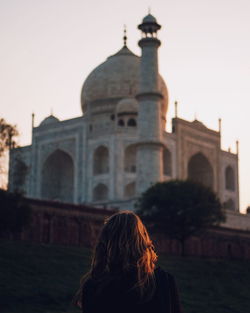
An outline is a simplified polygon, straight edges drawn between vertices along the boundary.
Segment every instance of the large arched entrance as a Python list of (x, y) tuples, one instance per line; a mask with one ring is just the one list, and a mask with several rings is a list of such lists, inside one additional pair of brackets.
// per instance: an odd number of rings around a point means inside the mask
[(211, 165), (207, 158), (201, 153), (198, 153), (191, 157), (189, 161), (188, 166), (188, 179), (192, 180), (193, 181), (201, 183), (206, 186), (212, 188), (213, 188), (213, 170)]
[(42, 169), (42, 177), (41, 194), (42, 198), (46, 199), (55, 200), (66, 202), (73, 202), (73, 191), (74, 177), (73, 162), (71, 157), (66, 153), (61, 150), (57, 150), (49, 156), (44, 163)]

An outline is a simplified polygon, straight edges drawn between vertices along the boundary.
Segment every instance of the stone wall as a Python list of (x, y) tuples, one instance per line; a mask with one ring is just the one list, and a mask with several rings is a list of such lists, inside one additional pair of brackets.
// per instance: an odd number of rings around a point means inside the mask
[(226, 227), (231, 229), (235, 229), (249, 231), (250, 233), (250, 214), (243, 214), (239, 212), (234, 211), (226, 210), (226, 214), (227, 218), (225, 223), (222, 224), (223, 227)]
[[(250, 259), (250, 232), (238, 231), (219, 227), (211, 229), (200, 237), (193, 237), (187, 240), (184, 251), (186, 256), (217, 258), (242, 259)], [(164, 235), (160, 234), (153, 234), (152, 237), (158, 252), (176, 256), (181, 255), (181, 246), (179, 242), (175, 240), (167, 239)]]
[(118, 211), (114, 209), (105, 209), (90, 207), (82, 205), (78, 205), (41, 200), (31, 199), (27, 199), (27, 203), (32, 207), (32, 224), (20, 234), (19, 238), (14, 238), (28, 241), (41, 243), (56, 244), (86, 246), (90, 247), (94, 245), (105, 219)]
[[(118, 211), (114, 209), (104, 209), (85, 206), (48, 201), (27, 199), (27, 202), (32, 208), (33, 213), (31, 226), (17, 236), (11, 238), (41, 243), (71, 245), (80, 246), (93, 247), (105, 219)], [(185, 245), (185, 254), (188, 256), (219, 258), (250, 259), (250, 231), (229, 228), (223, 227), (214, 227), (201, 236), (190, 238)], [(181, 249), (179, 242), (171, 240), (162, 234), (149, 231), (155, 245), (156, 249), (159, 254), (164, 253), (171, 255), (181, 255)]]

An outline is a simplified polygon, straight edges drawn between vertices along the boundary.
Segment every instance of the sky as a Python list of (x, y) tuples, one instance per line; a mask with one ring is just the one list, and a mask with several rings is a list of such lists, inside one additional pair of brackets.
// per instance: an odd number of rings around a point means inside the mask
[(240, 208), (243, 213), (250, 202), (250, 131), (249, 127), (250, 101), (250, 0), (156, 0), (152, 1), (136, 0), (104, 0), (0, 0), (0, 116), (6, 119), (9, 123), (16, 124), (20, 132), (19, 145), (27, 145), (31, 143), (31, 113), (35, 112), (35, 123), (36, 127), (51, 112), (61, 120), (67, 119), (81, 115), (80, 94), (83, 83), (89, 73), (109, 56), (118, 51), (122, 46), (123, 28), (125, 23), (127, 28), (128, 46), (134, 53), (140, 55), (140, 50), (137, 43), (141, 36), (137, 26), (148, 12), (148, 7), (162, 26), (158, 36), (162, 43), (159, 52), (159, 70), (166, 82), (169, 92), (169, 109), (167, 114), (168, 130), (171, 130), (171, 119), (174, 114), (174, 101), (178, 101), (178, 116), (191, 122), (195, 117), (211, 129), (218, 130), (218, 118), (222, 118), (222, 149), (236, 152), (236, 140), (239, 140)]

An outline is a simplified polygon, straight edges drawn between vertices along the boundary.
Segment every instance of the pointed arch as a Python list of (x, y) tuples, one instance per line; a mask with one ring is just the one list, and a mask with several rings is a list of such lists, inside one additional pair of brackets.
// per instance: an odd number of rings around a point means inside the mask
[(235, 189), (235, 177), (233, 168), (229, 165), (229, 167), (228, 165), (225, 171), (225, 186), (227, 190), (234, 191)]
[(109, 151), (107, 147), (103, 146), (99, 146), (99, 147), (95, 149), (93, 157), (93, 171), (94, 175), (109, 173)]
[(131, 198), (135, 196), (136, 192), (136, 187), (135, 182), (132, 182), (130, 183), (125, 186), (124, 193), (125, 198)]
[(130, 118), (127, 123), (127, 126), (132, 127), (136, 127), (137, 126), (136, 119), (134, 118)]
[(212, 188), (213, 188), (213, 169), (210, 163), (206, 157), (201, 153), (197, 153), (191, 157), (188, 163), (188, 179), (201, 183), (206, 186)]
[(118, 126), (122, 126), (121, 127), (125, 126), (125, 123), (123, 119), (119, 119), (118, 122)]
[(20, 192), (24, 195), (26, 194), (25, 185), (28, 171), (28, 167), (21, 159), (17, 158), (15, 163), (14, 170), (13, 180), (14, 190), (18, 192)]
[(135, 145), (131, 145), (127, 147), (126, 147), (124, 155), (124, 171), (130, 173), (135, 173), (136, 171), (136, 154), (137, 150)]
[(163, 174), (167, 176), (172, 176), (172, 159), (171, 152), (166, 148), (164, 148), (163, 153)]
[(56, 200), (66, 202), (73, 202), (74, 178), (74, 168), (73, 161), (70, 155), (63, 151), (58, 149), (49, 156), (44, 163), (42, 167), (41, 192), (41, 196), (45, 199)]
[(103, 201), (108, 200), (108, 188), (105, 184), (101, 183), (100, 183), (94, 188), (93, 193), (93, 201)]
[(234, 211), (235, 209), (235, 205), (234, 200), (230, 198), (231, 199), (229, 199), (224, 203), (224, 207), (225, 209)]

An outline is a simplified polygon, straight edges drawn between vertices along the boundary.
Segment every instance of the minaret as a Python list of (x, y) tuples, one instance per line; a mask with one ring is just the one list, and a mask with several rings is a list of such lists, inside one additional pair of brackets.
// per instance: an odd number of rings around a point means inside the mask
[(143, 22), (138, 27), (142, 32), (142, 37), (138, 44), (141, 48), (142, 52), (141, 58), (139, 84), (139, 92), (136, 97), (139, 105), (138, 114), (138, 132), (139, 140), (137, 148), (137, 172), (136, 191), (138, 195), (142, 193), (153, 184), (162, 180), (162, 151), (163, 147), (161, 139), (162, 139), (161, 114), (161, 104), (160, 102), (163, 97), (159, 90), (158, 58), (158, 54), (157, 50), (161, 43), (157, 38), (157, 32), (161, 27), (150, 13), (143, 20)]

